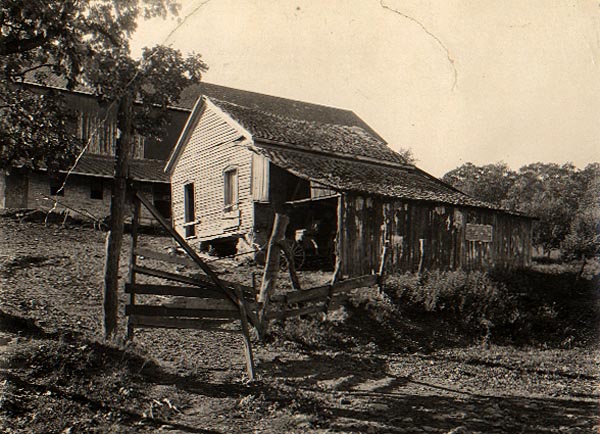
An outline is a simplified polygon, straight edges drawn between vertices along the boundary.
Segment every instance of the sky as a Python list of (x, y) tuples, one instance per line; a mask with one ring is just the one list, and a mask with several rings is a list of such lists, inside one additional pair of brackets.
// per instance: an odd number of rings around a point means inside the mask
[(533, 162), (573, 163), (580, 168), (600, 158), (600, 2), (583, 0), (420, 0), (180, 0), (182, 7), (178, 18), (142, 20), (131, 42), (133, 56), (139, 56), (142, 47), (165, 43), (186, 53), (200, 53), (210, 68), (203, 81), (237, 88), (352, 110), (387, 141), (393, 149), (410, 149), (421, 168), (438, 177), (468, 161), (480, 165), (502, 161), (514, 169)]

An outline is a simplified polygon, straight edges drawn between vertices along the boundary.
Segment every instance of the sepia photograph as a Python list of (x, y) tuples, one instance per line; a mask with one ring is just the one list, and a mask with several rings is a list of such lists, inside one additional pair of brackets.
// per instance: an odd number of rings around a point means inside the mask
[(328, 0), (0, 0), (0, 433), (428, 433), (451, 434), (528, 433), (600, 433), (600, 4), (591, 0)]

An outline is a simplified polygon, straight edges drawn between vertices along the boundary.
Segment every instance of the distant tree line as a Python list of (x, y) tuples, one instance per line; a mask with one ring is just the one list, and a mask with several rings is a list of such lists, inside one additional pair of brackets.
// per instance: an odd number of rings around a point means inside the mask
[(476, 198), (507, 209), (524, 213), (539, 219), (534, 223), (533, 238), (533, 245), (548, 254), (554, 249), (560, 249), (565, 259), (585, 259), (600, 254), (600, 163), (590, 163), (583, 169), (576, 168), (573, 164), (537, 163), (528, 164), (515, 171), (502, 162), (480, 166), (468, 162), (446, 173), (442, 179), (462, 191)]

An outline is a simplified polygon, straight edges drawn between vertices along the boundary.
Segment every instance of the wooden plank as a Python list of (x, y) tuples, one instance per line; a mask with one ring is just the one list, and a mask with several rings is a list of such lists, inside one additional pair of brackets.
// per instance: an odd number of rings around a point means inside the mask
[(273, 319), (283, 319), (292, 317), (297, 316), (305, 315), (319, 312), (323, 312), (324, 307), (321, 303), (320, 305), (306, 307), (304, 308), (288, 310), (280, 311), (271, 311), (267, 313), (266, 318), (270, 320)]
[(125, 311), (126, 315), (133, 315), (175, 317), (179, 316), (184, 317), (213, 318), (226, 318), (239, 319), (239, 312), (235, 311), (219, 309), (190, 309), (161, 306), (139, 305), (127, 305)]
[(342, 265), (341, 242), (343, 230), (344, 228), (342, 224), (343, 218), (343, 204), (345, 195), (343, 194), (338, 197), (337, 212), (337, 225), (335, 246), (336, 254), (335, 265), (325, 305), (325, 312), (329, 311), (330, 304), (333, 297), (335, 284), (340, 280), (342, 271)]
[(186, 284), (198, 286), (202, 288), (206, 288), (210, 289), (217, 290), (217, 286), (213, 284), (212, 286), (206, 282), (199, 279), (159, 270), (138, 266), (137, 265), (132, 268), (137, 273), (160, 278)]
[[(134, 266), (133, 270), (138, 273), (186, 284), (191, 285), (210, 290), (219, 291), (213, 281), (205, 276), (197, 276), (191, 277), (156, 269), (139, 266)], [(244, 296), (252, 300), (254, 299), (254, 294), (249, 286), (240, 285), (244, 291)], [(221, 281), (227, 284), (228, 287), (235, 287), (236, 284), (232, 282), (225, 282)]]
[(277, 294), (272, 296), (271, 295), (270, 301), (274, 303), (287, 303), (287, 298), (285, 294)]
[(260, 292), (259, 293), (258, 302), (264, 303), (258, 315), (261, 323), (260, 330), (261, 334), (265, 334), (268, 323), (262, 319), (266, 318), (270, 297), (274, 291), (279, 272), (281, 259), (280, 256), (280, 243), (285, 237), (285, 232), (289, 222), (289, 217), (282, 212), (276, 211), (271, 234), (268, 243), (265, 264)]
[(162, 306), (170, 308), (200, 309), (205, 310), (218, 310), (237, 311), (239, 307), (227, 298), (223, 299), (206, 299), (200, 298), (178, 297), (173, 297), (173, 298), (162, 303)]
[(289, 304), (293, 304), (322, 298), (324, 302), (330, 291), (330, 285), (325, 285), (323, 286), (317, 287), (305, 290), (297, 291), (288, 293), (284, 296), (287, 303)]
[(125, 284), (125, 293), (132, 294), (142, 294), (153, 295), (172, 296), (195, 297), (203, 298), (224, 299), (229, 299), (226, 295), (218, 290), (207, 288), (183, 286), (169, 285), (137, 284)]
[(240, 333), (241, 330), (223, 329), (219, 326), (232, 323), (231, 321), (209, 320), (205, 320), (181, 318), (166, 318), (147, 316), (133, 315), (129, 317), (131, 324), (138, 328), (159, 328), (182, 329), (196, 329), (222, 332), (229, 333)]
[(197, 266), (195, 262), (187, 257), (171, 255), (166, 253), (157, 252), (146, 248), (137, 247), (134, 254), (147, 258), (175, 264), (196, 268)]
[(367, 275), (363, 276), (338, 282), (334, 286), (333, 294), (336, 294), (349, 291), (354, 289), (373, 286), (377, 283), (378, 279), (378, 275)]
[[(134, 285), (136, 281), (136, 275), (134, 269), (137, 257), (134, 253), (136, 249), (138, 236), (139, 222), (141, 211), (141, 203), (138, 198), (134, 196), (133, 199), (133, 211), (131, 231), (131, 254), (129, 266), (129, 278), (128, 285)], [(132, 340), (134, 336), (134, 326), (128, 320), (126, 339), (128, 340)], [(135, 305), (135, 293), (130, 293), (129, 302), (130, 305)]]
[(326, 285), (305, 290), (287, 293), (285, 296), (288, 304), (293, 304), (321, 298), (328, 297), (331, 289), (332, 289), (332, 294), (343, 293), (357, 288), (373, 286), (377, 283), (377, 275), (367, 275), (338, 282), (333, 285)]

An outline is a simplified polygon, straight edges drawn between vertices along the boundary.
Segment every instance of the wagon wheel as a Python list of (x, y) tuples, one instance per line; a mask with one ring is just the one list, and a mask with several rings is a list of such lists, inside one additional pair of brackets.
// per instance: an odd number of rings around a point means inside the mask
[[(295, 241), (284, 241), (287, 245), (291, 253), (294, 263), (296, 270), (300, 270), (304, 263), (306, 258), (306, 254), (304, 250), (300, 244)], [(281, 250), (280, 255), (281, 260), (280, 265), (282, 269), (287, 270), (288, 266), (288, 261), (286, 256), (283, 250)]]

